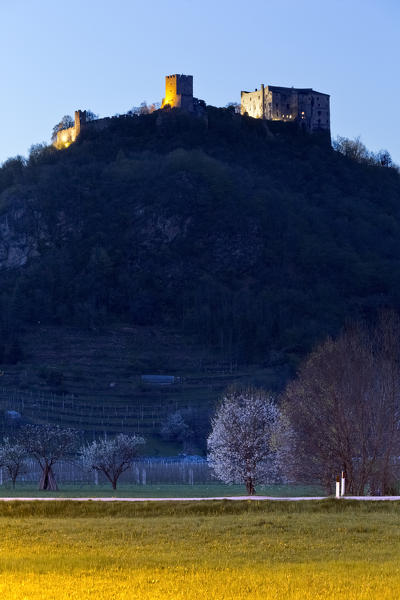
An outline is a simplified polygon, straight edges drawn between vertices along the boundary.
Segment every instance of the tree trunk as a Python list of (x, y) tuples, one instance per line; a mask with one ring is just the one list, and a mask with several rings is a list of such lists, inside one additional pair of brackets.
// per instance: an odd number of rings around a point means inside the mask
[(117, 479), (115, 478), (113, 478), (111, 484), (112, 482), (112, 486), (113, 490), (116, 490), (117, 488)]
[(249, 495), (255, 495), (255, 489), (252, 477), (247, 477), (245, 483), (248, 496)]
[(51, 467), (47, 466), (43, 469), (42, 475), (39, 486), (39, 490), (54, 491), (58, 491), (58, 487)]

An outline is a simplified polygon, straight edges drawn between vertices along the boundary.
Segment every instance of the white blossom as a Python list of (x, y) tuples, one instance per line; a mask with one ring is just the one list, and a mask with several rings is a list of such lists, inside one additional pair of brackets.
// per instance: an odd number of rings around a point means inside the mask
[(278, 441), (280, 425), (280, 413), (272, 398), (262, 390), (248, 388), (241, 390), (231, 390), (224, 396), (212, 422), (212, 431), (208, 438), (208, 461), (218, 478), (227, 483), (245, 483), (248, 494), (255, 494), (255, 483), (268, 483), (273, 481), (277, 474), (278, 452)]

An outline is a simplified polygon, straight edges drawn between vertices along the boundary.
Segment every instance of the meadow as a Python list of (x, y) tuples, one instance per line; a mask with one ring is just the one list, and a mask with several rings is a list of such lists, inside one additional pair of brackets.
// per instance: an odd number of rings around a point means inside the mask
[[(239, 496), (246, 495), (245, 485), (228, 485), (218, 482), (206, 484), (156, 484), (138, 485), (126, 483), (119, 484), (117, 490), (114, 491), (109, 483), (102, 483), (98, 485), (88, 484), (66, 483), (60, 484), (58, 492), (46, 492), (39, 490), (37, 483), (17, 483), (14, 490), (10, 483), (10, 481), (0, 486), (0, 497), (41, 497), (45, 496), (58, 497), (131, 497), (135, 498), (160, 497), (206, 497)], [(278, 497), (315, 496), (322, 496), (327, 494), (320, 486), (314, 485), (301, 486), (297, 485), (265, 485), (256, 487), (257, 494)]]
[(383, 503), (325, 500), (317, 502), (240, 502), (218, 501), (203, 503), (127, 503), (20, 502), (0, 503), (0, 597), (5, 600), (79, 599), (114, 600), (238, 600), (246, 598), (269, 600), (348, 599), (397, 599), (400, 586), (400, 502)]

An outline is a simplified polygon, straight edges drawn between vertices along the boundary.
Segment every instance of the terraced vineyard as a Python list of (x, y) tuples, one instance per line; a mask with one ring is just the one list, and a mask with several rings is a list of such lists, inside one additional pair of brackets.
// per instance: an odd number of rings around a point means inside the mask
[[(59, 423), (83, 430), (91, 437), (104, 432), (140, 432), (150, 438), (158, 433), (161, 424), (167, 415), (179, 409), (192, 409), (209, 416), (221, 393), (227, 386), (240, 381), (251, 381), (268, 387), (272, 380), (273, 372), (251, 369), (239, 370), (236, 365), (225, 362), (216, 355), (211, 357), (201, 348), (189, 343), (176, 332), (119, 326), (102, 332), (89, 332), (53, 327), (38, 327), (26, 333), (24, 349), (26, 358), (18, 365), (4, 366), (0, 380), (0, 409), (3, 415), (8, 411), (17, 411), (27, 421)], [(173, 374), (178, 382), (171, 385), (149, 385), (141, 381), (141, 374)], [(168, 451), (158, 439), (159, 451)], [(3, 427), (7, 427), (7, 419), (3, 419)]]

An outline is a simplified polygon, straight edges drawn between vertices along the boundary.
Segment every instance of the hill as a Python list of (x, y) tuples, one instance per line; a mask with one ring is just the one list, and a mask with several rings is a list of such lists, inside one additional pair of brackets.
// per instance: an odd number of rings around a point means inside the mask
[[(33, 148), (28, 161), (9, 159), (0, 170), (0, 300), (2, 341), (0, 355), (2, 364), (39, 364), (30, 341), (39, 323), (44, 337), (56, 327), (60, 341), (72, 330), (95, 336), (118, 325), (180, 334), (186, 357), (194, 343), (197, 351), (250, 373), (283, 365), (294, 366), (316, 341), (337, 332), (348, 319), (369, 318), (382, 306), (400, 307), (400, 178), (396, 169), (358, 163), (333, 150), (324, 138), (299, 133), (291, 124), (270, 124), (236, 115), (231, 110), (208, 107), (206, 120), (175, 111), (157, 111), (149, 115), (114, 118), (105, 132), (87, 131), (65, 151), (41, 146)], [(157, 372), (167, 372), (168, 344), (162, 360)], [(281, 373), (271, 385), (283, 383)]]

